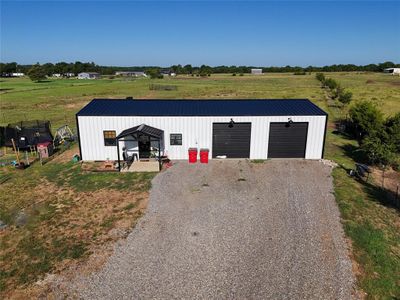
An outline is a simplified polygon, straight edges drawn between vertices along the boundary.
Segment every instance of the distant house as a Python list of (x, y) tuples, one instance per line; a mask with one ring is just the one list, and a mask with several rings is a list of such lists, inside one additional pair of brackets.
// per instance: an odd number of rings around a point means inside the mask
[(11, 73), (11, 76), (14, 77), (21, 77), (25, 76), (25, 74), (20, 72), (14, 72), (16, 73)]
[[(164, 76), (176, 76), (175, 72), (174, 74), (170, 69), (162, 69), (161, 71), (160, 69), (160, 74), (162, 74)], [(173, 74), (175, 75), (172, 75)]]
[(63, 74), (64, 77), (69, 77), (67, 78), (72, 77), (76, 76), (75, 75), (74, 73), (68, 72)]
[(52, 77), (59, 78), (64, 77), (71, 78), (69, 77), (74, 77), (75, 75), (76, 74), (72, 73), (66, 72), (68, 73), (56, 73), (52, 74)]
[(116, 74), (114, 75), (118, 76), (133, 77), (147, 77), (147, 75), (142, 71), (118, 71), (114, 73)]
[(83, 72), (78, 74), (78, 79), (98, 79), (100, 78), (100, 74), (95, 72)]
[(384, 69), (384, 73), (387, 73), (393, 75), (400, 75), (400, 68), (386, 68), (388, 69)]
[(264, 72), (261, 71), (263, 70), (259, 68), (254, 68), (252, 69), (251, 70), (251, 74), (256, 75), (260, 75)]

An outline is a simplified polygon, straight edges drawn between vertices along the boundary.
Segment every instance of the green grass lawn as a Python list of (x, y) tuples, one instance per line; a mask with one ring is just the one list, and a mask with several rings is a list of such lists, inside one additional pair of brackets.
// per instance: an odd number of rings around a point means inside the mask
[[(75, 129), (75, 113), (93, 98), (124, 98), (128, 96), (135, 98), (277, 98), (308, 98), (329, 112), (330, 125), (328, 129), (325, 156), (341, 165), (333, 171), (336, 199), (340, 209), (345, 232), (352, 242), (353, 248), (353, 256), (359, 266), (358, 285), (371, 299), (400, 299), (400, 216), (398, 211), (381, 203), (386, 194), (373, 184), (366, 184), (349, 177), (347, 170), (355, 167), (351, 149), (358, 147), (356, 142), (343, 136), (333, 134), (333, 122), (339, 115), (339, 111), (327, 103), (324, 92), (314, 75), (295, 76), (291, 74), (266, 74), (261, 76), (250, 76), (213, 75), (207, 78), (180, 76), (176, 78), (152, 80), (144, 78), (128, 80), (122, 79), (81, 80), (71, 79), (61, 79), (51, 80), (41, 83), (33, 83), (27, 79), (1, 79), (0, 86), (1, 107), (0, 124), (6, 124), (22, 120), (47, 119), (51, 121), (54, 129), (64, 124), (68, 124)], [(122, 174), (101, 175), (82, 174), (71, 164), (48, 165), (40, 171), (34, 168), (30, 171), (24, 172), (1, 186), (4, 193), (12, 196), (12, 187), (19, 182), (27, 182), (27, 187), (39, 185), (41, 176), (58, 188), (64, 190), (72, 190), (77, 193), (90, 192), (104, 186), (110, 186), (110, 189), (125, 188), (131, 180), (137, 184), (138, 189), (148, 189), (149, 178), (122, 178)], [(352, 92), (354, 101), (369, 100), (377, 103), (387, 116), (400, 111), (400, 77), (374, 73), (325, 73), (326, 77), (336, 79), (343, 87)], [(177, 86), (177, 90), (169, 91), (150, 90), (149, 85), (153, 83)], [(85, 245), (78, 246), (73, 252), (60, 253), (61, 257), (79, 256), (83, 251)], [(4, 219), (12, 213), (13, 199), (7, 196), (12, 205), (2, 211)], [(106, 227), (115, 220), (102, 220)], [(139, 185), (140, 180), (144, 182), (144, 186)], [(124, 207), (130, 207), (134, 204), (128, 204)], [(44, 271), (49, 267), (44, 265)]]

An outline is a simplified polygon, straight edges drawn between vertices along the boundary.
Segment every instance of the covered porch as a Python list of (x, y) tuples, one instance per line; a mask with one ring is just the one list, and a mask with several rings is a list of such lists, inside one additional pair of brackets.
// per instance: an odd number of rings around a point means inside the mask
[[(118, 157), (118, 168), (120, 172), (156, 172), (161, 170), (161, 160), (163, 153), (163, 139), (164, 131), (150, 126), (142, 124), (122, 131), (116, 138)], [(119, 143), (123, 142), (122, 148)]]

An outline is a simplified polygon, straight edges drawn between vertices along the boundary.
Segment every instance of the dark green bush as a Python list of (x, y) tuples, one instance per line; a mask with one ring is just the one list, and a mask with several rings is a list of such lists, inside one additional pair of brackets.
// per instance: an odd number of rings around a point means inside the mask
[(374, 103), (366, 101), (362, 101), (364, 102), (359, 102), (350, 108), (349, 114), (352, 124), (352, 132), (357, 140), (360, 141), (368, 134), (372, 134), (374, 132), (378, 132), (383, 131), (383, 116), (382, 112), (378, 109)]

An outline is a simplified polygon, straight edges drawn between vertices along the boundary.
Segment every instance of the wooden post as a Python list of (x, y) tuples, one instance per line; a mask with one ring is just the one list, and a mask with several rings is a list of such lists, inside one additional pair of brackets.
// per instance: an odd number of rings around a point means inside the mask
[(26, 150), (25, 152), (25, 156), (26, 164), (29, 166), (30, 165), (28, 152)]
[(40, 151), (38, 151), (39, 158), (41, 166), (43, 166), (43, 163), (42, 156)]
[(161, 157), (161, 146), (160, 137), (158, 140), (158, 154), (159, 166), (159, 170), (160, 172), (162, 168)]
[(120, 158), (119, 142), (119, 139), (117, 139), (117, 148), (118, 162), (118, 168), (119, 172), (121, 171)]
[(13, 138), (10, 140), (12, 141), (13, 149), (16, 154), (16, 159), (17, 157), (18, 166), (20, 163), (19, 152), (17, 151), (15, 142)]

